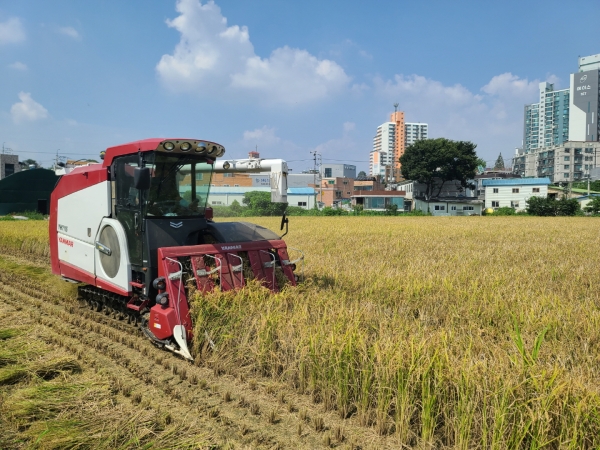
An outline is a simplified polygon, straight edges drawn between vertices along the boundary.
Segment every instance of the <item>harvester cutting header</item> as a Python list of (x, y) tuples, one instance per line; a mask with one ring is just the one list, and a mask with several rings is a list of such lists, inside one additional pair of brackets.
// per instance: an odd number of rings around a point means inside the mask
[[(290, 261), (286, 244), (278, 235), (265, 228), (245, 222), (212, 222), (212, 210), (207, 204), (213, 171), (257, 172), (271, 170), (272, 201), (286, 202), (288, 165), (282, 160), (247, 160), (215, 161), (225, 153), (224, 147), (212, 142), (190, 139), (148, 139), (108, 148), (104, 153), (103, 162), (75, 168), (60, 179), (51, 196), (51, 209), (49, 229), (52, 271), (66, 280), (79, 283), (79, 296), (93, 308), (140, 325), (142, 330), (155, 344), (192, 359), (187, 343), (193, 336), (188, 300), (188, 284), (193, 283), (200, 292), (207, 294), (216, 288), (227, 290), (243, 287), (246, 278), (255, 278), (275, 292), (285, 283), (296, 284), (296, 261)], [(283, 217), (282, 226), (288, 221)]]

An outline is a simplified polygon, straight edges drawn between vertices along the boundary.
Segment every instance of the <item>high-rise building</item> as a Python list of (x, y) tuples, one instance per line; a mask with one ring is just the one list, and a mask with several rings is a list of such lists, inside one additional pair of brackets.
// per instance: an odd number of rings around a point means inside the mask
[(599, 75), (600, 67), (600, 54), (584, 57), (580, 57), (578, 61), (579, 71), (570, 75), (570, 81), (571, 95), (570, 104), (569, 139), (576, 141), (599, 141), (600, 129), (598, 122), (599, 109), (600, 79)]
[(392, 122), (386, 122), (378, 127), (377, 130), (376, 135), (373, 140), (373, 149), (370, 154), (370, 175), (375, 176), (380, 175), (385, 178), (386, 174), (386, 167), (390, 165), (391, 163), (394, 151), (396, 139), (396, 124)]
[(523, 154), (527, 154), (549, 148), (559, 146), (566, 142), (572, 141), (579, 142), (599, 142), (600, 128), (598, 121), (600, 110), (599, 96), (600, 92), (600, 54), (591, 56), (582, 57), (578, 58), (578, 72), (570, 74), (570, 85), (568, 89), (554, 90), (554, 84), (544, 82), (539, 84), (539, 103), (525, 105), (524, 116)]
[(400, 158), (403, 154), (406, 147), (404, 112), (400, 111), (396, 111), (390, 115), (390, 121), (395, 124), (396, 132), (396, 136), (392, 158), (390, 164), (393, 169), (390, 175), (391, 175), (392, 180), (401, 180), (401, 170)]
[(524, 114), (524, 127), (523, 148), (526, 153), (542, 148), (559, 145), (569, 140), (569, 107), (570, 89), (554, 90), (553, 83), (543, 82), (539, 84), (539, 103), (525, 105)]
[(419, 140), (426, 139), (428, 138), (428, 124), (424, 123), (405, 123), (405, 148)]

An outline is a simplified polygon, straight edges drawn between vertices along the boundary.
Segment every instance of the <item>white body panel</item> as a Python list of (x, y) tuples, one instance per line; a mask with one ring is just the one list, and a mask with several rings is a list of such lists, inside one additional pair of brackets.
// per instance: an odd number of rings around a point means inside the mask
[(130, 283), (131, 281), (131, 268), (125, 232), (121, 224), (116, 219), (104, 218), (101, 223), (95, 236), (94, 240), (98, 239), (103, 228), (109, 225), (113, 228), (117, 236), (119, 242), (120, 256), (120, 263), (118, 273), (112, 278), (105, 273), (100, 262), (100, 253), (98, 249), (95, 249), (95, 262), (97, 282), (97, 287), (102, 287), (102, 281), (105, 281), (130, 293), (131, 289)]
[(94, 185), (68, 195), (58, 200), (58, 204), (57, 231), (71, 238), (94, 245), (99, 226), (103, 218), (110, 215), (110, 183), (106, 181)]
[(59, 232), (58, 235), (58, 256), (60, 261), (63, 261), (89, 273), (93, 275), (95, 273), (94, 266), (94, 246), (88, 243)]

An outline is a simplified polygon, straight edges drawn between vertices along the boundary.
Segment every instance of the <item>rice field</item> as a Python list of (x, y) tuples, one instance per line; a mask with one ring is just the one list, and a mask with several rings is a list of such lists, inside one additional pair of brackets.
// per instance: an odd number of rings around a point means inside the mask
[[(600, 446), (600, 312), (600, 252), (600, 223), (590, 218), (480, 217), (291, 217), (287, 244), (306, 253), (305, 283), (272, 296), (256, 285), (234, 294), (221, 293), (192, 299), (196, 331), (195, 353), (201, 354), (203, 363), (229, 371), (272, 378), (311, 398), (316, 405), (376, 431), (401, 446), (464, 448), (596, 448)], [(0, 223), (0, 248), (3, 253), (21, 251), (39, 257), (47, 257), (46, 222)], [(278, 231), (278, 218), (257, 218), (250, 220)], [(205, 332), (216, 343), (216, 351), (205, 352)]]

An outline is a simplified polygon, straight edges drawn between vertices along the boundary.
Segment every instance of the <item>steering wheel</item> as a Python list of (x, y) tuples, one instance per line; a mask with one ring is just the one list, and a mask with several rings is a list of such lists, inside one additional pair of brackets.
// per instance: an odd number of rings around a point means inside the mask
[(157, 201), (153, 204), (164, 214), (167, 213), (172, 213), (179, 206), (179, 202), (175, 200), (163, 200), (161, 201)]

